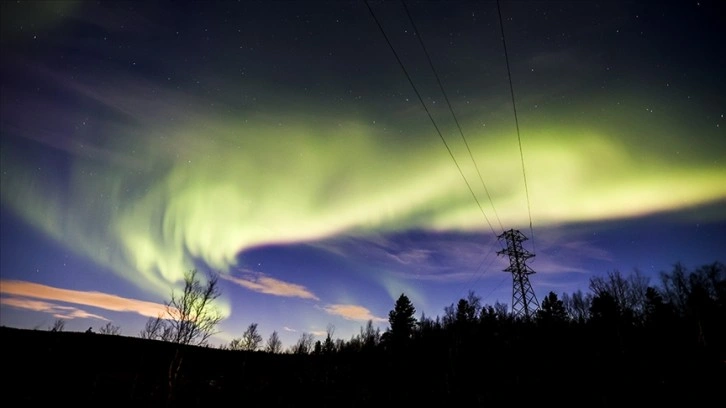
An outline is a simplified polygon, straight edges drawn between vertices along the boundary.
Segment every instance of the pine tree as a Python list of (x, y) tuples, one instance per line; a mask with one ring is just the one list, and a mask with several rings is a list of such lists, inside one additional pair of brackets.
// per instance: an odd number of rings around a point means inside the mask
[(559, 300), (557, 296), (554, 292), (550, 291), (548, 295), (543, 300), (541, 306), (536, 315), (539, 322), (546, 324), (561, 324), (566, 322), (568, 318), (567, 311), (562, 300)]
[(389, 322), (390, 326), (389, 335), (390, 339), (395, 343), (400, 343), (405, 342), (410, 339), (413, 334), (417, 322), (414, 316), (416, 311), (413, 305), (409, 299), (405, 294), (401, 294), (395, 304), (394, 309), (389, 312)]

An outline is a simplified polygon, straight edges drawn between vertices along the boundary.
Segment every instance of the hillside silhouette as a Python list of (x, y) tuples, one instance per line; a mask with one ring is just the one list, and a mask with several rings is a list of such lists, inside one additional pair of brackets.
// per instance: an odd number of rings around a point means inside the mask
[[(1, 328), (4, 350), (5, 400), (23, 404), (55, 404), (60, 403), (150, 406), (205, 406), (232, 402), (249, 407), (282, 406), (364, 407), (373, 405), (508, 406), (542, 405), (606, 407), (634, 406), (722, 406), (726, 371), (726, 306), (726, 268), (719, 262), (690, 271), (677, 264), (659, 287), (642, 285), (637, 275), (625, 276), (615, 273), (591, 279), (591, 293), (558, 296), (550, 291), (533, 320), (514, 319), (502, 304), (482, 305), (474, 292), (445, 308), (443, 317), (415, 317), (415, 307), (403, 293), (389, 313), (390, 328), (382, 334), (367, 326), (349, 341), (326, 339), (307, 349), (277, 353), (178, 344), (173, 342), (106, 334)], [(181, 362), (174, 386), (169, 385), (171, 361)]]

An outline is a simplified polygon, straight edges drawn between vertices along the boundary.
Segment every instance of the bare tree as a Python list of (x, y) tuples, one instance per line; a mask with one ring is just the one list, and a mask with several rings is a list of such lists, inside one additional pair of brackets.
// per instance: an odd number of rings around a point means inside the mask
[(669, 274), (661, 271), (661, 282), (665, 299), (675, 307), (679, 312), (683, 314), (687, 308), (689, 293), (690, 295), (690, 283), (688, 278), (690, 274), (684, 265), (679, 262), (674, 265), (674, 270)]
[(480, 314), (483, 306), (481, 302), (481, 297), (476, 294), (473, 290), (469, 290), (467, 296), (467, 302), (469, 306), (469, 313), (470, 315), (469, 320), (476, 320)]
[(242, 346), (242, 339), (240, 338), (235, 338), (230, 341), (228, 345), (221, 345), (220, 348), (226, 350), (236, 351), (240, 351), (243, 349)]
[(496, 301), (493, 307), (497, 316), (498, 319), (502, 321), (507, 319), (511, 317), (511, 315), (508, 311), (508, 306), (506, 303), (502, 303), (498, 301)]
[(474, 305), (471, 304), (468, 299), (461, 298), (457, 304), (455, 316), (455, 322), (460, 325), (467, 325), (475, 322), (479, 315), (480, 306)]
[(646, 298), (645, 293), (648, 286), (648, 279), (642, 275), (640, 271), (636, 269), (632, 274), (627, 277), (623, 276), (619, 271), (608, 272), (606, 277), (591, 277), (589, 286), (595, 296), (601, 296), (606, 293), (615, 300), (619, 313), (629, 321), (634, 322), (640, 319), (643, 313)]
[(442, 320), (445, 327), (448, 327), (453, 326), (456, 320), (456, 308), (455, 306), (452, 302), (449, 306), (445, 306), (444, 309), (444, 315)]
[(309, 354), (312, 350), (313, 345), (314, 341), (314, 336), (310, 333), (302, 333), (296, 344), (292, 347), (291, 352), (294, 354)]
[(265, 351), (272, 353), (280, 353), (282, 349), (282, 344), (277, 332), (274, 330), (268, 339), (265, 347)]
[(698, 342), (705, 346), (710, 342), (713, 337), (712, 333), (723, 333), (723, 323), (726, 312), (726, 265), (718, 262), (702, 266), (693, 271), (689, 271), (680, 262), (674, 265), (674, 269), (670, 274), (661, 272), (664, 301), (673, 306), (674, 312), (693, 324), (697, 329)]
[(149, 318), (144, 327), (139, 334), (139, 337), (143, 339), (159, 340), (169, 342), (171, 342), (173, 338), (171, 325), (166, 320), (163, 315), (160, 315), (155, 318)]
[(248, 327), (244, 333), (242, 338), (243, 342), (243, 349), (249, 351), (253, 351), (257, 350), (262, 342), (262, 337), (259, 333), (257, 329), (258, 326), (257, 323), (251, 323)]
[(107, 322), (105, 326), (103, 326), (99, 329), (99, 333), (101, 334), (112, 335), (119, 335), (121, 334), (121, 330), (120, 326), (114, 325), (110, 322)]
[(482, 309), (481, 298), (473, 290), (469, 290), (466, 300), (462, 297), (456, 305), (452, 304), (444, 308), (444, 313), (443, 322), (446, 327), (450, 327), (455, 325), (462, 326), (471, 324), (477, 321), (481, 314)]
[(152, 340), (159, 339), (160, 335), (161, 328), (164, 324), (162, 315), (160, 315), (155, 318), (149, 318), (146, 323), (143, 329), (139, 333), (139, 337), (143, 339), (150, 339)]
[(564, 293), (562, 297), (562, 301), (565, 308), (570, 319), (577, 323), (581, 324), (585, 322), (589, 319), (589, 311), (592, 301), (592, 293), (585, 294), (580, 290), (569, 295)]
[(356, 334), (358, 335), (351, 335), (351, 337), (349, 341), (344, 345), (344, 350), (347, 351), (360, 352), (363, 348), (363, 340), (360, 334)]
[[(429, 317), (422, 311), (420, 318), (418, 319), (416, 336), (423, 336), (433, 331), (441, 328), (441, 324), (439, 316), (436, 316), (436, 320)], [(480, 308), (483, 312), (484, 307)], [(482, 313), (480, 310), (480, 316)], [(477, 320), (479, 317), (477, 315)]]
[(333, 342), (333, 337), (335, 330), (335, 326), (332, 324), (328, 324), (326, 331), (326, 338), (323, 344), (322, 349), (323, 352), (328, 354), (333, 352), (336, 350), (334, 340)]
[(170, 301), (166, 305), (166, 311), (169, 318), (167, 322), (171, 326), (172, 342), (187, 345), (206, 345), (208, 338), (215, 334), (216, 327), (222, 318), (221, 312), (212, 304), (221, 294), (218, 285), (218, 279), (217, 275), (211, 275), (205, 286), (201, 282), (195, 269), (184, 274), (184, 288), (181, 294), (172, 293)]
[(51, 327), (50, 326), (50, 331), (57, 332), (61, 332), (64, 330), (65, 326), (65, 320), (61, 319), (56, 319)]
[(251, 323), (248, 327), (241, 338), (235, 338), (230, 342), (229, 347), (231, 350), (235, 350), (256, 351), (259, 347), (262, 341), (262, 337), (257, 330), (257, 323)]
[(212, 304), (221, 294), (218, 285), (218, 279), (217, 275), (211, 275), (205, 285), (201, 283), (197, 270), (192, 270), (184, 274), (184, 287), (182, 293), (178, 294), (172, 291), (171, 298), (166, 304), (165, 313), (149, 319), (139, 334), (140, 338), (160, 340), (187, 345), (206, 345), (209, 338), (216, 333), (216, 327), (222, 318), (220, 311)]
[[(206, 284), (203, 284), (196, 268), (184, 273), (184, 287), (180, 295), (172, 291), (170, 300), (166, 304), (165, 313), (154, 318), (149, 319), (140, 334), (142, 338), (163, 340), (182, 345), (189, 345), (204, 346), (212, 335), (216, 333), (216, 327), (222, 318), (221, 312), (215, 307), (214, 302), (221, 294), (218, 284), (218, 278), (214, 273), (208, 277)], [(168, 379), (168, 402), (172, 403), (176, 393), (176, 387), (184, 359), (184, 351), (178, 346), (169, 366)]]
[(372, 320), (369, 319), (365, 327), (360, 327), (360, 336), (361, 346), (365, 349), (372, 349), (376, 347), (380, 344), (381, 339), (381, 335), (379, 327), (374, 329)]

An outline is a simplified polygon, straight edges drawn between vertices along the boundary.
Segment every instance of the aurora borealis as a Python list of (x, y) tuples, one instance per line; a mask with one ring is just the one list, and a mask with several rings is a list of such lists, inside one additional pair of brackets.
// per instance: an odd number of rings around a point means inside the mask
[(1, 187), (2, 208), (1, 315), (4, 326), (46, 327), (60, 315), (79, 330), (113, 321), (129, 336), (138, 333), (154, 305), (163, 302), (188, 268), (221, 272), (223, 320), (219, 341), (238, 336), (250, 322), (257, 322), (264, 337), (276, 329), (287, 346), (302, 332), (322, 333), (330, 323), (344, 339), (371, 318), (384, 329), (388, 312), (401, 291), (407, 293), (419, 311), (433, 316), (474, 289), (486, 303), (510, 302), (511, 288), (495, 234), (512, 227), (535, 236), (526, 244), (534, 251), (532, 284), (538, 295), (586, 290), (588, 277), (612, 270), (640, 270), (653, 278), (679, 260), (692, 267), (722, 259), (726, 230), (726, 89), (722, 7), (715, 2), (648, 3), (501, 2), (527, 182), (525, 188), (496, 2), (406, 2), (438, 73), (476, 163), (471, 159), (401, 2), (369, 2), (446, 141), (445, 147), (364, 2), (2, 2)]

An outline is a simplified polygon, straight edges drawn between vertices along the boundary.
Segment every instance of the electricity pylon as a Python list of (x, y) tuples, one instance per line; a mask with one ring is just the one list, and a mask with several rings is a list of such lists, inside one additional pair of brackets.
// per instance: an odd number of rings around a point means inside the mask
[(535, 255), (523, 248), (522, 242), (528, 239), (519, 230), (509, 229), (497, 237), (500, 239), (506, 239), (507, 248), (497, 252), (498, 255), (508, 255), (510, 266), (503, 271), (512, 273), (513, 281), (512, 304), (512, 312), (515, 318), (519, 317), (528, 320), (533, 317), (534, 314), (539, 307), (535, 294), (530, 284), (528, 276), (535, 273), (525, 262)]

